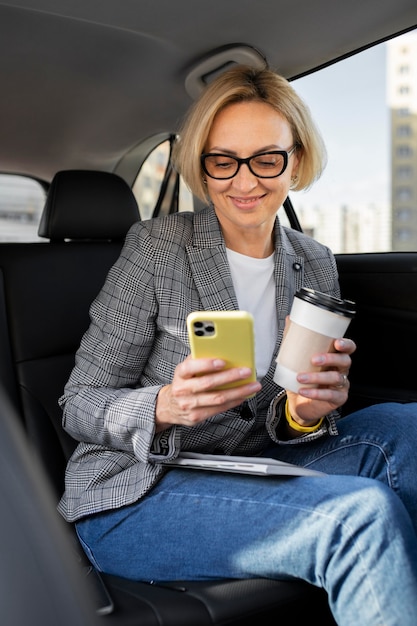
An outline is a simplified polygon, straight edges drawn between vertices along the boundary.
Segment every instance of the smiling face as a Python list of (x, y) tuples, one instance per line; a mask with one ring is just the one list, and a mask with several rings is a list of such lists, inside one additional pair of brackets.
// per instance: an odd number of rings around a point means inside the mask
[[(222, 228), (227, 247), (246, 254), (252, 252), (253, 256), (266, 256), (272, 253), (273, 248), (272, 235), (276, 213), (288, 194), (292, 176), (296, 174), (298, 162), (295, 151), (289, 158), (286, 170), (277, 178), (259, 178), (252, 173), (246, 164), (242, 164), (237, 174), (232, 178), (225, 180), (218, 180), (206, 176), (207, 188)], [(249, 101), (230, 104), (218, 113), (211, 128), (204, 151), (208, 153), (219, 153), (241, 158), (246, 158), (260, 153), (278, 150), (290, 151), (294, 143), (292, 133), (288, 122), (268, 104), (257, 101)]]

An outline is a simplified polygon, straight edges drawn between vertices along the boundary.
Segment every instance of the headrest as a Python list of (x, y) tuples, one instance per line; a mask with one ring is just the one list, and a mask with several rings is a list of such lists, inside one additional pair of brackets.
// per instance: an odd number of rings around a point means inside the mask
[(125, 237), (130, 226), (140, 219), (137, 202), (130, 187), (122, 178), (115, 174), (106, 172), (87, 170), (67, 170), (56, 173), (51, 183), (42, 215), (38, 231), (39, 236), (48, 238), (52, 240), (75, 239), (121, 239)]

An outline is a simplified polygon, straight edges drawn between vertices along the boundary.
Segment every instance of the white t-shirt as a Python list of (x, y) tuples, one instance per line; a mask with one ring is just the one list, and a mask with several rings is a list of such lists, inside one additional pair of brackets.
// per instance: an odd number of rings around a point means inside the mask
[(238, 303), (239, 309), (250, 312), (254, 318), (255, 348), (255, 356), (258, 379), (262, 378), (268, 370), (273, 353), (278, 333), (275, 299), (274, 254), (266, 258), (259, 259), (240, 254), (227, 248), (227, 255)]

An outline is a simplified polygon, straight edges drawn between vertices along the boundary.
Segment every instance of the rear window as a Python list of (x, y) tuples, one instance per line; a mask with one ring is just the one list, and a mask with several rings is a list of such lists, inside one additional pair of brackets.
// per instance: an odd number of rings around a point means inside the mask
[(0, 241), (7, 242), (26, 242), (35, 241), (40, 239), (37, 234), (38, 227), (46, 196), (45, 191), (39, 182), (26, 177), (0, 174)]

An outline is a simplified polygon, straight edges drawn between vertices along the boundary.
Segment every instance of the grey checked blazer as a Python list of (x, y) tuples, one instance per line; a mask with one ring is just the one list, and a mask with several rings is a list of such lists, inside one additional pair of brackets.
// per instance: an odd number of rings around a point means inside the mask
[[(81, 342), (75, 365), (60, 401), (63, 411), (63, 426), (79, 443), (67, 466), (65, 491), (58, 508), (69, 522), (86, 515), (132, 503), (142, 497), (166, 470), (162, 462), (177, 455), (182, 450), (231, 454), (257, 454), (273, 441), (277, 442), (276, 429), (283, 390), (273, 382), (275, 359), (285, 322), (295, 291), (304, 286), (340, 296), (335, 258), (329, 249), (301, 233), (282, 227), (277, 218), (275, 229), (275, 251), (276, 308), (278, 318), (279, 336), (269, 370), (262, 380), (262, 390), (242, 406), (211, 418), (201, 425), (191, 428), (176, 426), (154, 436), (154, 416), (156, 397), (161, 387), (171, 381), (176, 365), (190, 353), (185, 321), (189, 312), (196, 310), (223, 310), (238, 309), (221, 230), (213, 208), (209, 207), (198, 213), (180, 213), (135, 224), (128, 233), (121, 255), (110, 271), (103, 287), (90, 309), (91, 323)], [(325, 428), (336, 428), (331, 415)]]

